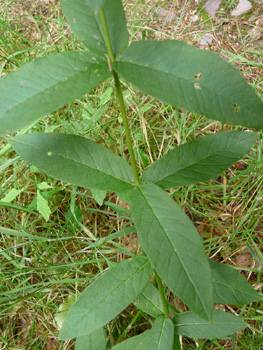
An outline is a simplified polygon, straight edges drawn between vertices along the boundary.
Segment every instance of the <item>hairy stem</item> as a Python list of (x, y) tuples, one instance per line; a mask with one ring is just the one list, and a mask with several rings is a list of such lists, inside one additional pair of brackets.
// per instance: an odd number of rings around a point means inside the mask
[(158, 286), (159, 291), (161, 298), (163, 306), (163, 309), (165, 317), (168, 317), (168, 312), (167, 303), (166, 299), (163, 285), (161, 279), (157, 273), (158, 272), (154, 271), (156, 278)]
[[(132, 142), (130, 130), (125, 106), (122, 92), (120, 80), (118, 75), (113, 69), (112, 72), (114, 79), (116, 90), (116, 92), (120, 107), (121, 111), (121, 114), (125, 130), (127, 144), (130, 157), (131, 164), (133, 171), (136, 185), (140, 185), (139, 177), (135, 158), (134, 153), (132, 146)], [(109, 35), (103, 10), (100, 10), (100, 18), (101, 20), (104, 33), (105, 41), (107, 48), (110, 61), (113, 62), (116, 60), (113, 53), (112, 49)]]

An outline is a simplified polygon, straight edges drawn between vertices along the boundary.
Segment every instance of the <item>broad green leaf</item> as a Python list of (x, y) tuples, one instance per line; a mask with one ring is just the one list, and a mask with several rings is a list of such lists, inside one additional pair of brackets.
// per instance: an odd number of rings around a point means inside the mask
[(120, 0), (93, 1), (89, 0), (61, 0), (61, 7), (66, 17), (73, 32), (92, 53), (95, 54), (94, 60), (100, 61), (101, 59), (105, 60), (105, 56), (107, 53), (107, 49), (105, 43), (103, 30), (100, 16), (98, 9), (100, 6), (104, 13), (113, 52), (116, 55), (127, 47), (128, 43), (128, 31), (127, 31), (125, 15), (123, 8), (122, 1)]
[(144, 182), (152, 182), (165, 189), (171, 188), (179, 186), (191, 185), (211, 179), (215, 178), (239, 159), (249, 150), (257, 137), (257, 133), (234, 131), (232, 132), (222, 132), (205, 136), (199, 138), (177, 147), (155, 162), (147, 169), (142, 178)]
[(69, 311), (60, 333), (60, 339), (69, 339), (91, 333), (100, 328), (110, 321), (131, 303), (138, 294), (142, 291), (152, 274), (152, 269), (147, 258), (143, 256), (137, 256), (130, 259), (114, 265), (93, 283), (81, 294), (79, 298)]
[(154, 184), (145, 184), (131, 192), (131, 206), (132, 214), (142, 248), (151, 262), (153, 267), (175, 295), (181, 298), (183, 302), (203, 318), (208, 319), (212, 317), (213, 304), (212, 295), (212, 286), (210, 268), (203, 246), (201, 238), (189, 218), (167, 193)]
[(210, 339), (215, 338), (224, 338), (237, 332), (247, 327), (247, 324), (240, 318), (231, 314), (222, 311), (214, 310), (213, 317), (211, 322), (205, 320), (201, 318), (193, 312), (187, 312), (176, 315), (173, 320), (175, 327), (175, 333), (181, 335), (194, 338)]
[(166, 318), (163, 316), (159, 316), (155, 321), (150, 331), (147, 336), (144, 340), (143, 344), (144, 346), (140, 349), (143, 350), (147, 349), (156, 350), (173, 350), (174, 332), (174, 326), (172, 321), (170, 318)]
[(89, 7), (90, 8), (94, 11), (99, 11), (101, 8), (103, 4), (106, 0), (85, 0), (87, 4)]
[(163, 316), (159, 316), (154, 322), (151, 330), (147, 331), (140, 335), (129, 339), (113, 347), (112, 350), (149, 350), (173, 350), (174, 334), (174, 327), (173, 323), (170, 318), (166, 318)]
[(37, 192), (37, 208), (39, 212), (44, 218), (47, 221), (49, 221), (50, 216), (51, 212), (50, 207), (49, 209), (48, 201), (44, 198), (39, 190)]
[(129, 46), (112, 66), (124, 79), (133, 84), (140, 90), (162, 101), (186, 110), (204, 115), (209, 118), (233, 124), (257, 128), (263, 128), (263, 104), (251, 87), (246, 82), (243, 76), (228, 63), (215, 54), (205, 50), (201, 50), (184, 42), (167, 40), (162, 42), (150, 41), (135, 42)]
[(75, 345), (75, 350), (102, 350), (106, 349), (106, 342), (105, 333), (103, 328), (101, 328), (91, 333), (77, 338)]
[(133, 176), (132, 170), (129, 164), (122, 158), (114, 154), (109, 150), (93, 141), (76, 135), (72, 135), (55, 133), (46, 134), (42, 133), (36, 133), (34, 134), (20, 135), (11, 140), (10, 143), (19, 155), (24, 159), (49, 175), (57, 179), (77, 185), (89, 188), (104, 190), (109, 190), (115, 192), (121, 192), (132, 188)]
[(39, 58), (29, 63), (10, 74), (4, 77), (0, 78), (0, 137), (9, 134), (27, 126), (64, 105), (78, 98), (92, 89), (98, 84), (108, 78), (110, 74), (107, 63), (95, 64), (88, 53), (80, 52), (66, 52), (52, 55), (48, 57)]
[(107, 191), (95, 189), (91, 189), (91, 192), (93, 197), (97, 203), (101, 206), (102, 206), (102, 205), (107, 193)]
[(246, 304), (262, 300), (260, 296), (243, 276), (234, 269), (227, 265), (213, 261), (214, 260), (209, 259), (210, 266), (212, 275), (213, 287), (213, 296), (214, 302), (218, 303), (234, 305)]
[(136, 307), (150, 315), (156, 318), (157, 317), (163, 314), (163, 307), (161, 298), (158, 289), (153, 286), (152, 283), (148, 282), (146, 286), (142, 292), (137, 296), (133, 303)]
[[(123, 342), (120, 343), (112, 347), (112, 350), (141, 350), (143, 349), (142, 345), (143, 346), (145, 339), (150, 332), (149, 330), (143, 333), (133, 337), (129, 338)], [(146, 350), (145, 348), (144, 350)]]

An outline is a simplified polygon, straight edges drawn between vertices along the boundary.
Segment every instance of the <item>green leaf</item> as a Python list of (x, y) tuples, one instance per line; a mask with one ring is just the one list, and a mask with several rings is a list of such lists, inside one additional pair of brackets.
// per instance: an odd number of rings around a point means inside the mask
[(115, 192), (121, 192), (132, 188), (133, 174), (131, 167), (124, 159), (114, 154), (109, 150), (95, 142), (79, 136), (55, 133), (46, 134), (42, 133), (34, 133), (36, 134), (19, 135), (9, 141), (18, 154), (24, 159), (49, 175), (57, 179), (77, 185), (89, 188), (104, 190), (109, 190)]
[(85, 1), (81, 0), (61, 0), (61, 6), (73, 32), (91, 52), (98, 56), (93, 58), (99, 61), (102, 59), (105, 60), (105, 55), (107, 55), (107, 49), (105, 43), (101, 20), (98, 10), (100, 6), (104, 13), (113, 52), (116, 55), (127, 47), (129, 38), (126, 23), (125, 14), (121, 0), (108, 0), (103, 2), (99, 1), (94, 2), (90, 0)]
[(108, 78), (110, 74), (107, 63), (99, 64), (95, 64), (86, 52), (70, 52), (55, 54), (48, 57), (39, 58), (29, 63), (10, 74), (4, 77), (0, 78), (0, 137), (16, 131), (31, 124), (40, 118), (56, 110), (66, 104), (75, 100), (92, 89), (98, 84)]
[(99, 205), (100, 206), (102, 206), (103, 203), (107, 193), (107, 191), (95, 189), (91, 189), (91, 191), (92, 195), (95, 200)]
[(133, 303), (138, 308), (144, 312), (145, 312), (155, 318), (163, 314), (163, 307), (161, 298), (158, 289), (153, 286), (149, 281), (144, 289), (136, 298)]
[(231, 131), (233, 132), (222, 132), (205, 136), (199, 138), (177, 147), (155, 162), (146, 170), (142, 179), (145, 182), (152, 182), (165, 189), (167, 189), (179, 186), (191, 185), (217, 177), (245, 154), (252, 146), (258, 134), (249, 132)]
[(37, 208), (39, 212), (44, 218), (47, 221), (49, 221), (50, 216), (51, 212), (50, 207), (49, 209), (48, 201), (44, 198), (39, 190), (37, 192)]
[(58, 311), (55, 315), (55, 319), (57, 326), (59, 330), (61, 329), (67, 315), (70, 308), (74, 303), (76, 300), (76, 296), (74, 295), (69, 295), (63, 302), (60, 306), (59, 305)]
[(48, 183), (46, 182), (42, 182), (38, 184), (37, 187), (39, 190), (47, 190), (53, 188), (52, 186), (48, 185)]
[(77, 338), (75, 345), (75, 350), (102, 350), (106, 349), (106, 342), (105, 333), (103, 328), (101, 328), (91, 333)]
[(196, 48), (181, 41), (173, 41), (167, 40), (162, 42), (152, 41), (144, 41), (132, 43), (123, 53), (118, 61), (113, 63), (113, 67), (124, 79), (133, 84), (143, 92), (171, 105), (204, 115), (209, 118), (237, 125), (245, 125), (249, 127), (263, 128), (263, 104), (251, 87), (246, 82), (243, 76), (228, 63), (214, 53)]
[(19, 190), (14, 188), (9, 191), (8, 192), (2, 200), (2, 202), (6, 202), (9, 203), (13, 201), (23, 190), (24, 189), (21, 189)]
[(113, 319), (118, 314), (129, 305), (145, 286), (152, 274), (152, 269), (147, 258), (142, 256), (137, 256), (130, 259), (114, 265), (93, 283), (81, 294), (79, 298), (69, 311), (60, 333), (60, 339), (69, 339), (91, 333), (100, 328)]
[(106, 1), (104, 0), (85, 0), (87, 4), (89, 7), (90, 8), (94, 11), (99, 11), (104, 3)]
[[(112, 347), (112, 350), (143, 350), (143, 346), (145, 339), (149, 333), (150, 331), (148, 330), (143, 333), (133, 337), (129, 338), (123, 342), (120, 343)], [(145, 348), (144, 350), (146, 350)]]
[(144, 341), (144, 347), (141, 348), (141, 350), (149, 349), (154, 350), (172, 350), (173, 348), (174, 334), (174, 326), (172, 321), (170, 318), (166, 318), (163, 316), (159, 316), (155, 321), (152, 328), (148, 334)]
[(187, 312), (176, 315), (173, 320), (175, 327), (175, 333), (181, 335), (194, 338), (210, 339), (215, 338), (224, 338), (237, 332), (247, 327), (247, 324), (240, 318), (228, 313), (222, 311), (214, 310), (212, 322), (209, 322), (201, 318), (193, 312)]
[(243, 276), (234, 269), (227, 265), (213, 261), (214, 260), (209, 259), (210, 269), (211, 267), (212, 278), (214, 290), (213, 293), (214, 302), (218, 303), (234, 305), (240, 305), (258, 301), (263, 300), (260, 296)]
[(181, 298), (183, 302), (202, 317), (208, 319), (212, 317), (213, 304), (212, 295), (212, 286), (210, 268), (203, 246), (201, 238), (189, 218), (167, 193), (154, 184), (145, 184), (131, 192), (131, 210), (141, 246), (155, 269), (174, 294)]
[(129, 339), (113, 347), (112, 350), (132, 350), (136, 349), (137, 350), (173, 350), (174, 332), (174, 327), (173, 323), (170, 318), (166, 318), (163, 316), (159, 316), (155, 321), (150, 331), (147, 331), (140, 335)]

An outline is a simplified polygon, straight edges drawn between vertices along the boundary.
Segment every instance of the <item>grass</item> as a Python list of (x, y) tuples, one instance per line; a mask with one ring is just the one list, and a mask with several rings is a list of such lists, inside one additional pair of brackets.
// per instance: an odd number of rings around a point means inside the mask
[[(137, 239), (130, 224), (129, 207), (113, 194), (108, 193), (102, 206), (95, 202), (90, 191), (57, 181), (41, 173), (21, 160), (11, 149), (0, 158), (1, 185), (0, 196), (0, 230), (2, 238), (0, 243), (1, 281), (0, 298), (1, 306), (0, 329), (0, 349), (74, 349), (73, 341), (61, 343), (57, 340), (58, 330), (54, 318), (60, 304), (70, 295), (78, 294), (113, 261), (120, 261), (132, 255), (139, 247)], [(260, 291), (262, 287), (263, 194), (262, 157), (262, 138), (259, 138), (253, 149), (241, 160), (218, 178), (205, 183), (174, 190), (170, 193), (192, 219), (203, 238), (208, 257), (233, 265)], [(225, 2), (216, 19), (212, 21), (204, 10), (204, 2), (196, 3), (187, 1), (171, 2), (129, 0), (126, 5), (129, 29), (132, 40), (144, 39), (179, 39), (197, 45), (203, 33), (211, 32), (215, 39), (209, 48), (233, 63), (262, 97), (262, 54), (260, 41), (250, 41), (249, 32), (259, 18), (262, 5), (255, 4), (254, 20), (250, 22), (251, 13), (234, 19), (229, 17), (229, 6), (233, 8), (233, 1)], [(82, 47), (69, 31), (60, 11), (58, 1), (53, 0), (45, 1), (45, 5), (29, 1), (24, 5), (17, 0), (0, 3), (0, 70), (3, 76), (36, 57), (60, 51), (81, 49)], [(222, 129), (231, 130), (240, 128), (225, 125), (168, 106), (140, 93), (130, 86), (125, 84), (124, 89), (138, 166), (141, 170), (174, 147), (199, 136), (209, 134)], [(127, 157), (127, 149), (118, 106), (115, 99), (110, 99), (114, 93), (112, 83), (108, 82), (71, 104), (39, 121), (32, 127), (32, 131), (74, 133), (88, 137), (108, 147), (123, 157)], [(227, 340), (216, 340), (208, 341), (183, 339), (183, 349), (261, 349), (263, 340), (262, 333), (263, 310), (261, 303), (254, 303), (244, 308), (221, 305), (221, 309), (244, 315), (250, 327)], [(107, 326), (109, 346), (129, 336), (138, 334), (151, 327), (151, 319), (132, 305)], [(45, 220), (38, 209), (39, 192), (47, 200), (51, 213), (49, 220)], [(176, 16), (171, 22), (167, 22), (155, 11), (159, 7), (175, 12)], [(178, 300), (171, 297), (171, 302), (177, 310), (185, 310), (185, 306)], [(2, 202), (11, 190), (17, 194), (12, 201)], [(1, 150), (6, 146), (6, 141), (1, 139)], [(195, 14), (199, 19), (193, 21)]]

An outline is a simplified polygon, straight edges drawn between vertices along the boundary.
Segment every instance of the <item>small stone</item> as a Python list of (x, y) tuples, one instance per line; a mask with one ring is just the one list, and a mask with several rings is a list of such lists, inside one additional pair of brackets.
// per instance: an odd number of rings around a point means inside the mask
[(200, 46), (208, 46), (212, 44), (213, 40), (213, 35), (209, 33), (204, 33), (206, 34), (203, 34), (199, 43)]

